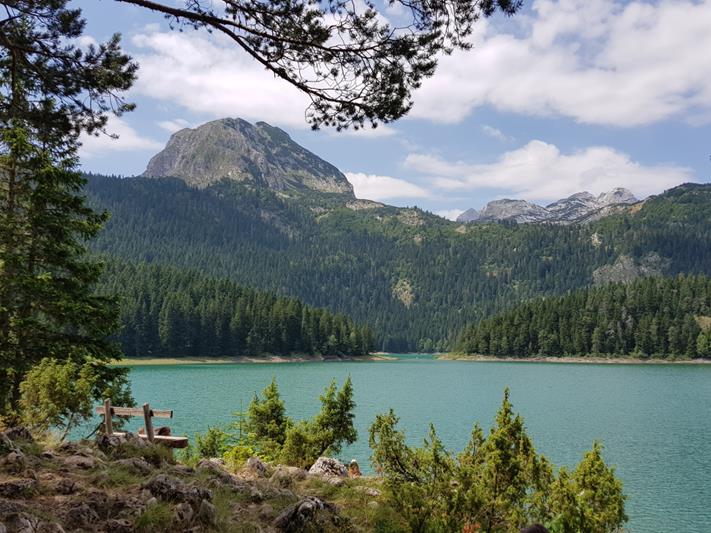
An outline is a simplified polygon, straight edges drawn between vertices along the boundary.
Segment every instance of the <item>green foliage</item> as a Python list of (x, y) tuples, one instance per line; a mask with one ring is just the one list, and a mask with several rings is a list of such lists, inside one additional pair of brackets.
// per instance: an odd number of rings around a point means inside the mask
[(275, 379), (259, 394), (255, 395), (246, 412), (235, 413), (238, 420), (225, 429), (210, 428), (204, 436), (196, 434), (195, 445), (183, 451), (182, 460), (188, 464), (193, 464), (203, 457), (222, 457), (233, 468), (240, 467), (251, 455), (257, 455), (267, 461), (277, 461), (291, 466), (308, 467), (321, 455), (339, 453), (343, 445), (355, 442), (357, 433), (353, 424), (355, 404), (353, 400), (353, 386), (349, 376), (339, 391), (334, 380), (321, 397), (321, 410), (313, 419), (295, 422), (288, 417)]
[(464, 530), (495, 532), (513, 531), (533, 522), (547, 523), (555, 532), (593, 531), (602, 533), (618, 531), (626, 519), (621, 483), (602, 459), (600, 446), (596, 443), (571, 476), (565, 468), (555, 477), (546, 458), (537, 454), (520, 416), (513, 413), (507, 389), (494, 425), (486, 437), (479, 427), (475, 426), (469, 443), (461, 454), (454, 456), (444, 448), (433, 427), (421, 448), (411, 448), (406, 443), (404, 434), (396, 428), (398, 420), (392, 410), (387, 415), (379, 415), (371, 427), (369, 440), (373, 453), (371, 459), (376, 470), (385, 477), (387, 502), (404, 518), (413, 532), (460, 532)]
[(674, 278), (643, 278), (628, 284), (614, 284), (572, 292), (556, 298), (539, 299), (521, 304), (504, 313), (482, 321), (466, 329), (460, 338), (458, 350), (468, 353), (524, 357), (538, 354), (558, 356), (571, 355), (635, 355), (639, 356), (708, 357), (711, 353), (709, 342), (710, 333), (701, 331), (697, 317), (711, 314), (711, 279), (702, 275), (694, 276), (680, 275)]
[(173, 530), (173, 524), (174, 512), (170, 503), (160, 501), (150, 506), (146, 507), (144, 511), (139, 515), (134, 524), (136, 531), (148, 533), (157, 532), (167, 532)]
[(44, 358), (28, 372), (20, 386), (21, 394), (21, 410), (23, 420), (28, 426), (43, 432), (54, 428), (62, 430), (61, 440), (65, 439), (70, 430), (93, 417), (93, 406), (97, 397), (110, 398), (118, 403), (130, 396), (127, 383), (123, 382), (124, 387), (119, 387), (118, 381), (113, 381), (107, 389), (102, 372), (106, 367), (93, 361), (86, 361), (82, 365), (72, 360), (61, 361), (51, 358)]
[[(75, 44), (85, 28), (79, 10), (66, 8), (67, 1), (37, 2), (22, 0), (4, 4), (5, 15), (0, 46), (0, 159), (0, 415), (16, 415), (20, 400), (20, 384), (29, 370), (43, 358), (107, 361), (118, 354), (117, 347), (106, 339), (117, 327), (117, 309), (113, 298), (94, 295), (94, 288), (102, 269), (102, 265), (86, 255), (85, 242), (97, 234), (107, 217), (88, 208), (82, 189), (86, 180), (76, 171), (78, 136), (83, 131), (92, 133), (106, 125), (108, 111), (120, 113), (133, 107), (120, 99), (120, 93), (130, 87), (137, 67), (120, 51), (118, 35), (106, 43), (86, 49)], [(118, 370), (112, 375), (120, 379), (124, 371)], [(111, 379), (110, 372), (105, 372), (102, 379)]]
[(267, 458), (273, 458), (278, 454), (285, 441), (288, 428), (292, 423), (286, 415), (284, 403), (280, 396), (275, 377), (271, 382), (262, 392), (262, 398), (256, 393), (249, 406), (244, 427), (248, 434), (248, 441), (256, 443), (261, 455)]
[(195, 273), (154, 265), (136, 265), (111, 263), (99, 287), (101, 293), (121, 293), (121, 321), (123, 325), (118, 338), (127, 356), (227, 356), (273, 354), (287, 355), (291, 353), (351, 356), (367, 354), (373, 348), (368, 328), (355, 325), (353, 321), (342, 315), (304, 305), (300, 301), (244, 288), (229, 280), (211, 278)]
[[(88, 190), (93, 203), (114, 213), (111, 223), (95, 243), (95, 250), (123, 259), (169, 264), (229, 278), (244, 285), (295, 297), (308, 304), (344, 313), (373, 330), (378, 351), (449, 350), (464, 326), (543, 294), (549, 296), (591, 285), (596, 268), (614, 263), (622, 253), (639, 260), (654, 251), (664, 258), (664, 274), (693, 273), (711, 274), (711, 230), (708, 224), (711, 186), (683, 186), (649, 200), (634, 214), (609, 217), (592, 224), (567, 226), (452, 223), (418, 209), (400, 209), (387, 206), (355, 211), (345, 206), (349, 200), (297, 195), (288, 198), (263, 189), (253, 189), (228, 181), (197, 191), (174, 179), (124, 179), (90, 176)], [(408, 308), (393, 291), (401, 280), (409, 281), (414, 299)], [(402, 222), (409, 217), (420, 221), (413, 225)]]

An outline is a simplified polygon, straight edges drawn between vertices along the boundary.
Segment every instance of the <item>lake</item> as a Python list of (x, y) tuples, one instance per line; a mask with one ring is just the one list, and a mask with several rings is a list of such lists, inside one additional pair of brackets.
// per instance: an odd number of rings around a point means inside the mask
[(275, 375), (290, 416), (298, 418), (310, 417), (319, 410), (318, 397), (333, 377), (340, 383), (350, 374), (355, 391), (358, 442), (340, 454), (345, 462), (355, 457), (366, 472), (369, 468), (368, 428), (376, 414), (394, 408), (411, 443), (419, 444), (433, 422), (447, 448), (458, 451), (465, 445), (474, 421), (488, 429), (500, 404), (505, 386), (510, 387), (514, 410), (522, 414), (538, 451), (546, 455), (555, 465), (575, 465), (596, 439), (605, 443), (605, 461), (615, 465), (628, 497), (629, 530), (633, 532), (711, 532), (711, 365), (613, 365), (438, 361), (429, 356), (400, 356), (394, 361), (211, 365), (143, 366), (132, 367), (131, 378), (135, 401), (175, 410), (174, 419), (169, 422), (175, 434), (193, 434), (210, 426), (230, 423), (231, 413), (247, 407), (255, 391), (261, 391)]

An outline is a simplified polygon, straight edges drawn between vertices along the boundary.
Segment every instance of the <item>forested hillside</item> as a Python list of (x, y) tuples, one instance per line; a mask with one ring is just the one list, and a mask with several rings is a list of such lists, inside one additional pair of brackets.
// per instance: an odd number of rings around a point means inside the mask
[(451, 222), (417, 209), (401, 209), (333, 194), (284, 194), (225, 181), (203, 189), (194, 189), (177, 179), (116, 178), (91, 175), (87, 191), (93, 204), (109, 210), (113, 217), (94, 245), (96, 251), (125, 259), (198, 269), (210, 275), (226, 277), (244, 285), (298, 298), (308, 304), (344, 313), (372, 328), (377, 348), (391, 351), (448, 349), (464, 326), (537, 296), (558, 294), (598, 282), (632, 278), (641, 274), (711, 273), (711, 186), (682, 186), (619, 215), (611, 216), (593, 224), (568, 226), (497, 224), (467, 225)]
[(349, 356), (367, 354), (372, 348), (372, 338), (369, 328), (356, 326), (352, 320), (342, 315), (304, 305), (298, 300), (244, 288), (228, 280), (211, 278), (192, 272), (154, 265), (134, 265), (123, 263), (109, 263), (98, 292), (120, 295), (121, 319), (122, 325), (118, 339), (126, 356), (227, 356), (298, 353)]
[(711, 278), (704, 276), (680, 276), (673, 278), (643, 278), (629, 284), (615, 284), (572, 292), (555, 298), (543, 298), (517, 306), (503, 314), (486, 319), (466, 329), (458, 344), (458, 351), (486, 355), (525, 357), (535, 355), (561, 356), (565, 355), (668, 356), (685, 358), (700, 357), (711, 357)]

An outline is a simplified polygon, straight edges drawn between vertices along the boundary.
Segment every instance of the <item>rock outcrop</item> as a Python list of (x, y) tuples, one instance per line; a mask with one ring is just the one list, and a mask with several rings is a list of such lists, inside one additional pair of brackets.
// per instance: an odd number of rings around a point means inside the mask
[(616, 188), (610, 191), (595, 196), (588, 192), (580, 192), (563, 199), (558, 200), (544, 207), (524, 200), (512, 199), (505, 199), (489, 202), (485, 208), (479, 212), (474, 209), (467, 210), (457, 218), (457, 222), (476, 222), (513, 221), (519, 223), (543, 223), (566, 224), (587, 222), (595, 218), (595, 213), (609, 211), (613, 208), (630, 205), (639, 202), (629, 190), (622, 188)]
[(305, 190), (343, 194), (353, 197), (353, 189), (344, 174), (335, 167), (293, 141), (287, 133), (264, 122), (253, 124), (238, 118), (227, 118), (206, 123), (194, 129), (186, 128), (172, 135), (165, 148), (151, 159), (143, 176), (150, 177), (176, 177), (195, 187), (203, 188), (225, 179), (248, 183), (278, 191)]

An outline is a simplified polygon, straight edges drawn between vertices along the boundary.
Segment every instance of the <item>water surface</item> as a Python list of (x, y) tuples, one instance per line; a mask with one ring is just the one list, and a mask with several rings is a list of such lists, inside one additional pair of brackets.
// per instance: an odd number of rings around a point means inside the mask
[(411, 443), (420, 443), (432, 422), (447, 447), (458, 451), (466, 444), (472, 425), (477, 421), (488, 430), (507, 385), (510, 389), (514, 409), (522, 414), (537, 449), (557, 465), (575, 465), (595, 439), (604, 442), (606, 461), (615, 465), (628, 495), (629, 531), (646, 533), (711, 531), (711, 365), (611, 365), (438, 361), (428, 356), (403, 356), (388, 362), (319, 362), (280, 364), (141, 366), (130, 370), (134, 396), (139, 403), (150, 402), (155, 408), (173, 408), (176, 416), (169, 422), (175, 434), (192, 434), (232, 421), (231, 413), (246, 407), (256, 391), (262, 390), (275, 375), (290, 416), (298, 419), (313, 416), (319, 409), (318, 397), (333, 377), (341, 383), (350, 374), (354, 383), (359, 440), (340, 455), (344, 461), (356, 458), (364, 470), (369, 471), (368, 428), (376, 414), (394, 408)]

